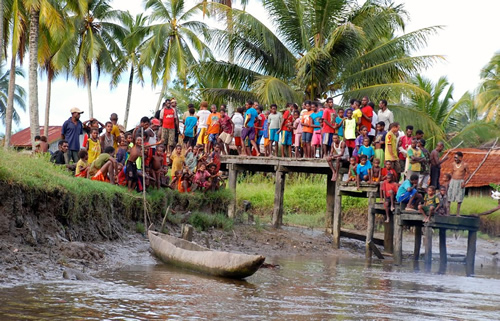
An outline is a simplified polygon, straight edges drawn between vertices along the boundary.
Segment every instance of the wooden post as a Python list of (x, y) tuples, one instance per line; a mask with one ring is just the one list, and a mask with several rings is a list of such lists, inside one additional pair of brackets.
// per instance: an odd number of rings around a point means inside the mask
[(368, 214), (367, 231), (366, 238), (365, 257), (369, 259), (372, 255), (372, 249), (369, 244), (373, 242), (374, 227), (375, 223), (375, 216), (373, 212), (374, 204), (375, 200), (374, 195), (371, 191), (368, 195), (369, 198), (368, 203)]
[(229, 175), (228, 180), (228, 186), (231, 192), (232, 196), (232, 197), (229, 204), (228, 211), (228, 217), (231, 218), (235, 218), (237, 213), (237, 205), (236, 194), (237, 176), (238, 174), (234, 164), (228, 164)]
[(342, 176), (340, 173), (337, 175), (337, 179), (335, 183), (334, 198), (334, 207), (333, 230), (333, 247), (338, 249), (340, 246), (341, 223), (342, 201), (342, 197), (340, 193), (340, 185)]
[(394, 254), (393, 252), (394, 258), (394, 262), (397, 266), (402, 264), (402, 248), (403, 234), (403, 230), (401, 224), (400, 207), (398, 204), (396, 207), (396, 211), (393, 216), (394, 220)]
[(422, 226), (415, 226), (415, 230), (414, 247), (414, 261), (418, 261), (420, 256), (421, 243), (422, 237)]
[(431, 227), (427, 226), (425, 230), (425, 254), (424, 258), (425, 264), (426, 267), (430, 267), (430, 266), (432, 262), (432, 234), (433, 232)]
[(335, 182), (331, 182), (332, 175), (328, 173), (327, 178), (327, 186), (326, 207), (326, 215), (325, 219), (326, 225), (326, 230), (333, 229), (334, 212), (335, 200), (335, 194), (336, 186)]
[(285, 183), (285, 173), (278, 168), (276, 172), (275, 183), (275, 189), (274, 208), (273, 212), (272, 223), (275, 228), (279, 228), (282, 224), (283, 208), (284, 193)]
[(447, 264), (447, 258), (446, 239), (446, 229), (442, 228), (441, 228), (439, 230), (439, 244), (440, 262), (440, 266), (443, 265), (443, 266)]
[(394, 235), (394, 213), (390, 213), (390, 222), (388, 223), (384, 223), (384, 248), (385, 252), (389, 253), (393, 253), (394, 247), (393, 249)]
[(473, 231), (469, 230), (468, 235), (467, 253), (466, 260), (466, 276), (470, 276), (474, 274), (475, 256), (476, 251), (477, 231)]

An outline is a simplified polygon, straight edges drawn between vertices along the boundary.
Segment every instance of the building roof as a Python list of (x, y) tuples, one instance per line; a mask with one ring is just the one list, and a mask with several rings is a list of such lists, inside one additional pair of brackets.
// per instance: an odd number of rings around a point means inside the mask
[[(488, 156), (486, 160), (472, 178), (467, 184), (466, 187), (478, 187), (489, 186), (489, 183), (500, 184), (500, 150), (494, 149)], [(443, 174), (448, 173), (452, 174), (452, 165), (454, 162), (454, 154), (459, 151), (463, 153), (463, 161), (468, 164), (469, 170), (471, 174), (476, 170), (487, 154), (489, 149), (460, 148), (451, 152), (447, 161), (442, 164), (441, 171), (441, 182), (443, 178)]]
[[(11, 136), (11, 146), (15, 147), (28, 148), (32, 148), (31, 141), (30, 126), (16, 133)], [(48, 137), (47, 137), (49, 145), (50, 144), (61, 139), (61, 134), (62, 126), (49, 126)], [(40, 126), (40, 132), (42, 136), (44, 131), (44, 126)]]

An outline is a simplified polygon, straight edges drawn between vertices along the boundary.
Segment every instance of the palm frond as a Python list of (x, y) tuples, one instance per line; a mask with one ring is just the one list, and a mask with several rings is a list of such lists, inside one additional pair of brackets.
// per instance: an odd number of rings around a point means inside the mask
[(301, 95), (286, 83), (280, 79), (270, 76), (259, 76), (256, 80), (252, 85), (252, 92), (258, 97), (258, 101), (263, 104), (268, 106), (273, 103), (284, 105), (288, 102), (293, 101), (299, 101)]

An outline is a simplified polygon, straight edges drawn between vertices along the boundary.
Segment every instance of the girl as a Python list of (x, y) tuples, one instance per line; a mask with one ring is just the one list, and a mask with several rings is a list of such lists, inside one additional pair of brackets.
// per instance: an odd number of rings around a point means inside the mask
[(363, 140), (363, 145), (359, 147), (358, 155), (366, 155), (368, 158), (368, 160), (373, 161), (374, 155), (374, 150), (372, 146), (370, 146), (370, 140), (368, 137), (364, 137)]
[(91, 131), (91, 135), (90, 139), (87, 140), (86, 149), (88, 153), (88, 163), (90, 164), (100, 155), (102, 151), (102, 147), (101, 146), (100, 141), (98, 138), (98, 129), (96, 128), (92, 128)]
[(352, 116), (352, 110), (348, 109), (346, 112), (346, 118), (343, 119), (342, 124), (342, 125), (344, 129), (344, 137), (346, 145), (349, 151), (349, 154), (352, 158), (354, 150), (356, 146), (355, 140), (356, 138), (356, 121)]
[(363, 146), (364, 139), (366, 138), (370, 139), (368, 137), (368, 131), (366, 126), (361, 126), (360, 130), (360, 134), (355, 140), (355, 148), (352, 156), (357, 157), (359, 160), (360, 150), (361, 146)]

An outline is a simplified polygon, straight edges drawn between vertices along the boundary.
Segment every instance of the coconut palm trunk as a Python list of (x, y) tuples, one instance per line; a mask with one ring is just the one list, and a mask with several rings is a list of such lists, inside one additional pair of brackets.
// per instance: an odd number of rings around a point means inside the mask
[(38, 102), (38, 48), (39, 26), (39, 11), (31, 8), (30, 13), (29, 47), (29, 102), (30, 124), (31, 141), (34, 145), (34, 137), (40, 134), (40, 133)]
[(4, 53), (4, 48), (3, 44), (4, 40), (4, 1), (2, 0), (0, 0), (0, 61), (3, 61)]
[(10, 145), (10, 140), (12, 132), (12, 125), (13, 117), (14, 103), (15, 81), (16, 71), (15, 73), (16, 65), (16, 59), (17, 55), (14, 53), (11, 59), (11, 64), (9, 78), (8, 96), (6, 114), (6, 129), (4, 143), (4, 149), (8, 149)]
[(125, 130), (127, 129), (127, 125), (128, 121), (129, 113), (130, 108), (132, 91), (134, 76), (134, 68), (133, 64), (131, 64), (131, 68), (129, 80), (128, 91), (126, 106), (124, 118), (124, 123), (123, 123)]
[(90, 71), (87, 71), (86, 76), (86, 82), (88, 98), (89, 108), (89, 117), (92, 118), (93, 118), (93, 108), (92, 97), (91, 84), (91, 80)]
[(168, 81), (164, 81), (159, 97), (157, 103), (155, 111), (155, 114), (160, 108), (160, 106), (164, 96), (168, 88)]
[(53, 72), (50, 68), (48, 71), (47, 83), (46, 98), (45, 112), (44, 129), (44, 134), (48, 139), (49, 133), (48, 134), (49, 127), (50, 105), (51, 103), (51, 86), (53, 78)]

